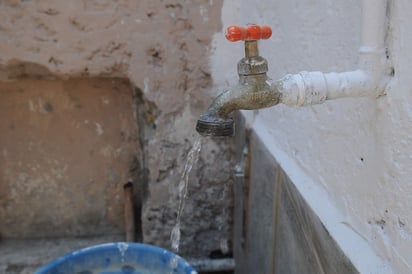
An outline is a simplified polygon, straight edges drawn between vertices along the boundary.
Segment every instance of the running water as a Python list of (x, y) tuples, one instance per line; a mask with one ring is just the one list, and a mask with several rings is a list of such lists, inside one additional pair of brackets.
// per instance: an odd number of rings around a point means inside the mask
[(201, 148), (202, 136), (198, 135), (195, 140), (193, 146), (189, 152), (187, 158), (181, 178), (178, 186), (179, 198), (179, 204), (176, 222), (176, 224), (172, 230), (171, 234), (171, 238), (172, 248), (174, 252), (178, 253), (179, 249), (180, 239), (180, 229), (181, 217), (184, 207), (185, 198), (186, 198), (188, 190), (189, 178), (190, 173), (193, 166), (198, 160)]

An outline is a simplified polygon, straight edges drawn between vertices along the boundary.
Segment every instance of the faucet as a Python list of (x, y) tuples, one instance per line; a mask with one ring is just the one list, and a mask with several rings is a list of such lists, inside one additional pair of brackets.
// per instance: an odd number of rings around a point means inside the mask
[(259, 56), (257, 40), (270, 38), (272, 31), (270, 27), (266, 26), (250, 25), (246, 27), (233, 26), (227, 27), (226, 38), (231, 42), (245, 41), (245, 57), (239, 61), (237, 67), (239, 78), (238, 83), (220, 94), (199, 118), (196, 127), (197, 132), (204, 136), (234, 136), (234, 122), (230, 115), (234, 110), (250, 110), (270, 107), (280, 103), (290, 106), (301, 106), (317, 104), (321, 104), (328, 100), (351, 97), (363, 97), (367, 96), (376, 98), (385, 95), (386, 88), (393, 76), (392, 70), (385, 55), (384, 38), (384, 24), (386, 16), (386, 1), (381, 0), (378, 6), (374, 6), (375, 1), (369, 0), (364, 1), (363, 43), (359, 50), (359, 67), (351, 71), (337, 72), (304, 71), (294, 74), (288, 74), (276, 81), (272, 81), (267, 77), (268, 63), (263, 57)]
[(278, 89), (278, 85), (270, 81), (267, 76), (268, 64), (265, 58), (259, 56), (258, 45), (258, 40), (263, 39), (268, 39), (272, 34), (271, 28), (267, 26), (250, 25), (246, 27), (233, 26), (227, 27), (226, 38), (230, 41), (234, 42), (243, 40), (245, 43), (245, 57), (238, 62), (237, 69), (239, 77), (238, 83), (219, 94), (207, 109), (200, 117), (197, 122), (196, 129), (198, 133), (204, 136), (232, 136), (234, 133), (234, 124), (233, 119), (229, 116), (233, 111), (242, 109), (247, 110), (259, 109), (273, 106), (279, 103), (281, 94)]

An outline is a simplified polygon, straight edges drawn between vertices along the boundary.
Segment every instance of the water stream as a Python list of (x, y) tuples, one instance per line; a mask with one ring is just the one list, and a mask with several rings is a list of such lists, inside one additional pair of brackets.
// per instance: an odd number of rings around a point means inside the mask
[(183, 212), (185, 200), (187, 195), (188, 190), (189, 178), (190, 173), (193, 166), (198, 160), (201, 148), (202, 142), (202, 138), (199, 134), (195, 140), (193, 146), (189, 152), (186, 161), (182, 175), (178, 186), (179, 198), (179, 205), (177, 215), (176, 223), (171, 233), (171, 238), (172, 248), (174, 252), (178, 253), (179, 249), (180, 239), (181, 234), (180, 229), (181, 217)]

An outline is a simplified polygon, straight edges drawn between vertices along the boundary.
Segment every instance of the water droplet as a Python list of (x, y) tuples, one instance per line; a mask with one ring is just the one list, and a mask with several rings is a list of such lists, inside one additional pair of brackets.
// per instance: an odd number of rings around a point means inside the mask
[(223, 254), (227, 254), (229, 251), (228, 240), (226, 238), (222, 238), (220, 241), (220, 249)]
[(173, 256), (170, 261), (169, 263), (169, 267), (173, 269), (177, 268), (178, 264), (178, 260), (177, 256)]
[(172, 228), (171, 236), (172, 250), (177, 253), (179, 251), (180, 235), (181, 237), (180, 228), (180, 222), (178, 225), (177, 223), (173, 229)]

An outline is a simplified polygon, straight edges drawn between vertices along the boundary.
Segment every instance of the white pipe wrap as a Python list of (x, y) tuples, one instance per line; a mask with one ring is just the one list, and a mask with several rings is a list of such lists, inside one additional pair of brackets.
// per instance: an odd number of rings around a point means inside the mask
[(373, 95), (374, 91), (374, 87), (370, 85), (371, 82), (366, 72), (362, 70), (358, 70), (340, 73), (324, 73), (316, 71), (314, 72), (303, 72), (293, 75), (288, 75), (280, 80), (278, 83), (279, 90), (282, 94), (281, 99), (281, 103), (288, 105), (295, 105), (299, 106), (317, 104), (323, 103), (326, 100), (348, 97), (353, 97), (364, 96), (368, 94)]
[(326, 81), (322, 72), (308, 72), (304, 71), (294, 75), (288, 75), (286, 76), (278, 82), (279, 90), (282, 93), (281, 102), (287, 105), (295, 105), (300, 106), (321, 103), (326, 100), (326, 88), (327, 86)]

